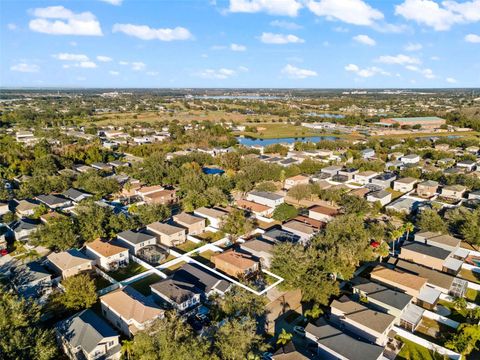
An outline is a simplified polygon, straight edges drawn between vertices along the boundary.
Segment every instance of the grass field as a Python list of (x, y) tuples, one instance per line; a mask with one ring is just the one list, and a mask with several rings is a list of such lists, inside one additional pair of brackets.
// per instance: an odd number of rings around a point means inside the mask
[(437, 353), (435, 353), (428, 349), (409, 340), (402, 338), (400, 338), (404, 344), (400, 352), (395, 359), (396, 360), (436, 360), (443, 359), (443, 357)]
[(136, 290), (146, 296), (149, 296), (151, 293), (150, 289), (150, 285), (159, 282), (163, 278), (156, 274), (151, 274), (139, 280), (132, 283), (131, 286)]
[(432, 137), (437, 137), (454, 136), (471, 137), (475, 137), (480, 135), (480, 133), (476, 131), (460, 131), (458, 132), (418, 132), (402, 134), (396, 134), (376, 135), (371, 138), (388, 138), (392, 137), (403, 138), (409, 138)]
[(459, 277), (472, 282), (480, 284), (480, 273), (475, 273), (469, 270), (465, 269), (461, 269), (458, 275)]
[(478, 305), (480, 305), (480, 292), (472, 289), (468, 288), (466, 292), (465, 296), (468, 301), (476, 303)]
[(120, 268), (116, 271), (107, 273), (111, 276), (111, 277), (118, 281), (121, 281), (129, 278), (133, 276), (141, 273), (148, 270), (139, 264), (132, 261), (126, 267)]

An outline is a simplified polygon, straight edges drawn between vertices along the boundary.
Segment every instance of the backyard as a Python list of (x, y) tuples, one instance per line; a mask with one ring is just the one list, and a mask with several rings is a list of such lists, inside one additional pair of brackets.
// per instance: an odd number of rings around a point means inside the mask
[(196, 249), (206, 244), (203, 241), (198, 243), (196, 243), (191, 241), (187, 241), (182, 244), (178, 246), (177, 246), (173, 249), (175, 250), (182, 254), (187, 253)]
[(195, 254), (192, 258), (205, 265), (209, 266), (213, 266), (212, 262), (210, 260), (213, 255), (217, 253), (216, 252), (211, 250), (207, 250), (200, 253)]
[(116, 280), (121, 281), (127, 279), (133, 276), (141, 273), (147, 271), (147, 269), (135, 262), (131, 261), (126, 267), (122, 267), (115, 271), (111, 272), (107, 274)]
[(443, 346), (449, 337), (449, 335), (455, 332), (455, 329), (449, 326), (441, 324), (437, 321), (424, 317), (415, 332), (415, 336), (416, 335), (434, 343), (438, 345)]
[(473, 289), (468, 288), (466, 292), (465, 296), (468, 301), (476, 303), (478, 305), (480, 305), (480, 292)]
[(443, 356), (409, 340), (399, 337), (404, 344), (401, 350), (395, 359), (396, 360), (438, 360), (443, 359)]
[(472, 282), (480, 284), (480, 273), (476, 273), (470, 270), (462, 268), (459, 273), (458, 275), (459, 277)]
[(151, 285), (158, 282), (163, 279), (163, 278), (158, 275), (154, 273), (130, 284), (134, 289), (146, 296), (148, 296), (151, 294), (150, 285)]

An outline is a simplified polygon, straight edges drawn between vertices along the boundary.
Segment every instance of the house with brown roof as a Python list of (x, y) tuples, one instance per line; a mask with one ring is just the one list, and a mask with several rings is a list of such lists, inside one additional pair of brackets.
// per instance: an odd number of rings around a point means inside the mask
[(447, 250), (451, 251), (455, 251), (460, 248), (461, 240), (450, 235), (446, 234), (442, 234), (439, 232), (431, 232), (425, 231), (423, 232), (417, 232), (414, 237), (414, 241), (438, 247)]
[(240, 249), (245, 252), (249, 253), (259, 260), (262, 267), (269, 269), (273, 255), (274, 242), (264, 239), (253, 239), (240, 244)]
[(312, 227), (307, 224), (294, 220), (292, 220), (287, 222), (282, 225), (282, 229), (283, 229), (299, 236), (300, 236), (300, 241), (304, 243), (308, 241), (316, 232), (316, 230)]
[(156, 222), (155, 223), (149, 224), (146, 228), (155, 235), (160, 243), (167, 246), (172, 247), (177, 246), (186, 242), (186, 232), (185, 228), (171, 225), (166, 223)]
[(366, 185), (369, 184), (372, 179), (378, 175), (378, 173), (374, 171), (363, 171), (354, 175), (354, 181), (362, 185)]
[(144, 296), (129, 286), (124, 288), (115, 290), (100, 297), (102, 312), (103, 316), (122, 333), (130, 338), (138, 332), (147, 328), (155, 320), (164, 316), (164, 310), (159, 307), (152, 299)]
[(351, 332), (380, 346), (385, 346), (390, 338), (389, 334), (396, 322), (396, 318), (389, 314), (373, 310), (361, 304), (351, 300), (347, 296), (342, 296), (339, 300), (335, 300), (330, 304), (331, 315), (330, 317), (331, 321), (341, 326)]
[(427, 279), (407, 272), (395, 270), (379, 265), (374, 268), (370, 274), (370, 278), (375, 281), (395, 289), (398, 289), (414, 297), (417, 297), (422, 289), (425, 287), (428, 281)]
[(148, 204), (172, 204), (176, 202), (177, 201), (176, 192), (175, 190), (171, 190), (166, 189), (155, 192), (144, 195), (144, 201)]
[(413, 190), (415, 185), (418, 181), (418, 179), (413, 178), (409, 177), (405, 177), (407, 178), (403, 178), (395, 180), (393, 184), (393, 189), (397, 191), (405, 193), (410, 191)]
[(332, 220), (335, 216), (339, 215), (339, 211), (336, 209), (332, 207), (322, 206), (323, 205), (318, 205), (309, 209), (309, 213), (308, 217), (317, 220), (324, 222), (328, 222)]
[(92, 242), (86, 243), (86, 255), (94, 259), (94, 263), (98, 266), (107, 271), (114, 271), (119, 267), (128, 265), (129, 261), (129, 250), (125, 248), (108, 241), (104, 241), (99, 238)]
[(209, 223), (208, 226), (218, 229), (222, 226), (222, 223), (225, 218), (228, 214), (226, 211), (216, 208), (212, 208), (202, 207), (194, 210), (194, 214), (200, 217), (207, 219)]
[(76, 275), (84, 271), (88, 271), (92, 270), (93, 261), (85, 255), (79, 251), (75, 249), (71, 249), (69, 250), (57, 253), (52, 253), (47, 256), (48, 262), (51, 268), (62, 276), (63, 279), (72, 276)]
[(16, 214), (22, 217), (30, 216), (34, 214), (36, 209), (40, 206), (39, 202), (32, 200), (27, 199), (23, 200), (17, 201), (18, 205), (15, 208), (15, 210)]
[(264, 205), (243, 199), (240, 199), (236, 201), (237, 206), (240, 208), (250, 212), (256, 216), (263, 217), (269, 217), (273, 214), (274, 210), (275, 209), (265, 205)]
[(205, 231), (206, 223), (205, 219), (197, 216), (195, 216), (186, 212), (182, 212), (173, 216), (174, 223), (186, 229), (189, 235), (197, 235), (202, 233)]
[(460, 200), (463, 198), (465, 191), (466, 193), (466, 188), (465, 186), (456, 184), (457, 185), (452, 185), (444, 186), (441, 191), (441, 196), (447, 198), (454, 200)]
[(285, 178), (284, 188), (288, 190), (295, 186), (300, 185), (304, 185), (309, 184), (309, 182), (310, 178), (306, 176), (302, 175), (295, 175), (297, 176), (290, 177), (286, 179)]
[(437, 190), (439, 186), (439, 183), (435, 181), (431, 180), (427, 180), (418, 184), (417, 187), (416, 191), (417, 195), (424, 198), (428, 198), (432, 197), (437, 194)]
[(255, 260), (253, 256), (243, 253), (238, 252), (232, 249), (212, 256), (211, 259), (215, 266), (215, 268), (231, 276), (238, 278), (245, 278), (259, 270), (259, 262)]

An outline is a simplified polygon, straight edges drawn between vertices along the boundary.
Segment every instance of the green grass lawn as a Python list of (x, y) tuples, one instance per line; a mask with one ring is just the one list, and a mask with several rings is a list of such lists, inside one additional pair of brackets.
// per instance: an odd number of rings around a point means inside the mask
[(97, 291), (107, 287), (111, 285), (111, 283), (107, 280), (101, 276), (97, 274), (93, 274), (90, 278), (94, 281)]
[(468, 301), (476, 303), (478, 305), (480, 305), (480, 292), (469, 288), (468, 287), (465, 296)]
[(220, 231), (216, 232), (206, 231), (202, 233), (195, 236), (205, 242), (206, 242), (210, 243), (215, 242), (223, 238), (224, 236), (224, 234)]
[(462, 323), (466, 322), (466, 316), (467, 310), (455, 309), (453, 303), (447, 301), (441, 300), (437, 303), (447, 308), (451, 311), (451, 315), (447, 316), (450, 320), (451, 319), (460, 323)]
[(158, 275), (154, 273), (153, 273), (131, 284), (130, 285), (136, 290), (146, 296), (149, 296), (151, 293), (150, 289), (150, 285), (158, 282), (163, 279), (163, 278)]
[(195, 243), (191, 241), (186, 241), (186, 242), (180, 245), (175, 247), (175, 251), (176, 250), (182, 253), (187, 253), (200, 247), (206, 244), (204, 242), (196, 243)]
[(136, 262), (130, 261), (129, 265), (126, 267), (120, 268), (116, 271), (112, 272), (109, 272), (108, 275), (115, 279), (115, 280), (120, 281), (127, 279), (133, 276), (141, 273), (146, 271), (148, 270)]
[(440, 323), (434, 320), (428, 318), (423, 318), (414, 334), (432, 342), (441, 346), (443, 346), (449, 337), (452, 332), (453, 334), (456, 330), (449, 326)]
[(469, 270), (465, 269), (461, 269), (458, 275), (459, 277), (472, 282), (480, 284), (480, 273), (475, 273)]
[(160, 269), (160, 271), (161, 271), (167, 275), (171, 275), (175, 270), (179, 268), (187, 262), (183, 261), (180, 261), (180, 262), (170, 266), (170, 267), (164, 269)]
[(439, 360), (444, 358), (437, 353), (434, 352), (424, 347), (404, 338), (399, 338), (404, 344), (401, 350), (395, 359), (396, 360)]
[(195, 255), (193, 258), (201, 263), (209, 266), (213, 265), (210, 259), (217, 252), (215, 252), (211, 250), (207, 250), (200, 253), (195, 254)]

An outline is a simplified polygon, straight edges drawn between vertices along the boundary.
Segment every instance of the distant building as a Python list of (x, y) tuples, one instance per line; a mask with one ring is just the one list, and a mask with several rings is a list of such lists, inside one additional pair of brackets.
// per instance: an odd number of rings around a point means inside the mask
[(397, 124), (400, 126), (412, 126), (419, 125), (423, 128), (428, 128), (432, 129), (441, 127), (441, 126), (446, 124), (446, 120), (435, 116), (430, 117), (417, 117), (395, 118), (385, 118), (380, 120), (380, 125), (391, 126)]

